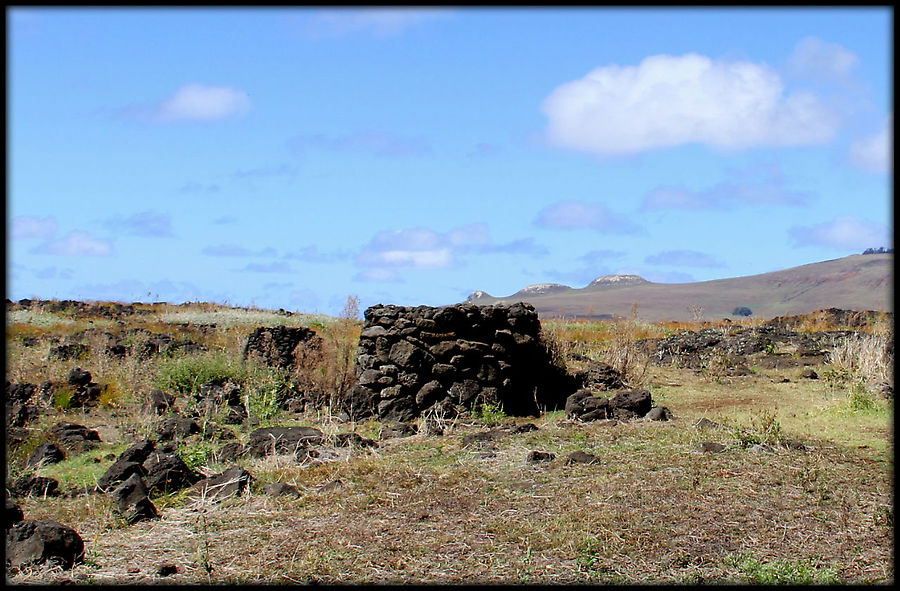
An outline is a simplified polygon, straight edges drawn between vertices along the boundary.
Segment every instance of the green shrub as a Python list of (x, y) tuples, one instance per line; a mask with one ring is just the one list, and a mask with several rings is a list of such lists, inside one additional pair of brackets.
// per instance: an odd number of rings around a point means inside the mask
[(475, 406), (473, 410), (473, 416), (489, 427), (495, 426), (499, 424), (508, 417), (502, 409), (502, 404), (498, 401), (483, 401)]
[(732, 436), (744, 447), (760, 444), (777, 445), (782, 443), (786, 439), (781, 427), (777, 419), (775, 411), (762, 411), (750, 418), (749, 426), (736, 426), (732, 428)]
[(195, 394), (199, 392), (201, 384), (217, 380), (229, 379), (241, 384), (248, 376), (248, 368), (240, 360), (220, 351), (214, 351), (197, 355), (171, 358), (160, 360), (154, 382), (154, 386), (162, 390), (185, 394)]
[(762, 562), (748, 553), (729, 557), (728, 563), (738, 568), (741, 572), (751, 583), (768, 585), (777, 584), (832, 584), (838, 582), (838, 569), (830, 566), (819, 566), (815, 557), (804, 559), (791, 560), (787, 559), (768, 562)]

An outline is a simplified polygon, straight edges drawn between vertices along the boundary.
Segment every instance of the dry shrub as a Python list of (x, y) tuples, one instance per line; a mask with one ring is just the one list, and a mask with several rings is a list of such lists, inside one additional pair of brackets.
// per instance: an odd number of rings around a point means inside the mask
[(648, 368), (650, 359), (649, 355), (640, 348), (637, 343), (642, 335), (643, 330), (641, 325), (637, 320), (637, 304), (632, 304), (629, 318), (616, 322), (613, 333), (613, 339), (605, 354), (606, 362), (620, 373), (627, 383), (637, 386), (642, 384)]
[(859, 380), (871, 388), (884, 383), (893, 384), (893, 354), (889, 347), (890, 341), (884, 336), (873, 334), (866, 334), (858, 333), (835, 345), (828, 357), (828, 363), (832, 369), (843, 374), (852, 379)]
[(337, 408), (341, 406), (347, 395), (355, 383), (356, 375), (356, 357), (361, 325), (359, 318), (359, 296), (349, 296), (343, 310), (336, 320), (318, 329), (318, 335), (321, 339), (320, 346), (316, 349), (301, 343), (295, 353), (298, 360), (293, 370), (294, 377), (309, 390), (311, 401), (315, 407)]

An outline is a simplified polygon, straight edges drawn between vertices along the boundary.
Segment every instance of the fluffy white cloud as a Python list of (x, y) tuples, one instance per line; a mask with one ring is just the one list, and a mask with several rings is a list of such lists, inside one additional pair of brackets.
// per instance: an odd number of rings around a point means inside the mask
[(875, 134), (857, 140), (851, 145), (849, 156), (851, 163), (855, 166), (863, 170), (876, 173), (889, 174), (893, 173), (892, 160), (892, 115), (886, 120), (882, 129)]
[(814, 95), (807, 93), (786, 94), (780, 76), (767, 65), (748, 62), (715, 61), (698, 53), (680, 56), (656, 55), (647, 57), (636, 66), (603, 66), (595, 69), (582, 78), (558, 86), (542, 103), (542, 109), (548, 118), (547, 137), (555, 145), (601, 156), (627, 155), (647, 150), (701, 142), (718, 149), (735, 150), (764, 145), (790, 146), (822, 143), (829, 140), (836, 131), (838, 120)]
[(246, 92), (226, 86), (210, 86), (194, 83), (190, 83), (181, 87), (156, 107), (154, 119), (159, 122), (188, 121), (211, 121), (240, 116), (250, 110), (251, 102)]
[(49, 239), (57, 232), (57, 221), (51, 216), (40, 218), (32, 216), (18, 216), (13, 218), (10, 230), (10, 234), (13, 240), (38, 238), (43, 239)]
[(795, 245), (800, 246), (814, 245), (861, 251), (870, 247), (892, 246), (892, 238), (887, 228), (882, 224), (858, 220), (852, 216), (839, 216), (830, 221), (810, 226), (794, 227), (790, 229), (790, 235)]
[(630, 234), (640, 231), (638, 226), (626, 219), (612, 212), (602, 204), (590, 203), (575, 200), (559, 201), (547, 207), (539, 212), (536, 222), (537, 226), (559, 229), (591, 229), (607, 233)]
[(32, 252), (40, 254), (46, 254), (68, 256), (108, 256), (112, 254), (112, 247), (111, 243), (105, 240), (95, 238), (86, 232), (78, 231), (72, 231), (63, 238), (59, 240), (47, 242), (35, 248)]
[(805, 77), (839, 80), (847, 77), (860, 60), (854, 53), (839, 45), (825, 42), (815, 37), (806, 37), (798, 43), (788, 62), (788, 69), (792, 74)]

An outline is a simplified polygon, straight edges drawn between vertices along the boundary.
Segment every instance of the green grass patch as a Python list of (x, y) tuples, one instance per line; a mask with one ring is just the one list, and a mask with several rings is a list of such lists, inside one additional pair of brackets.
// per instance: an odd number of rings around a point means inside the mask
[(104, 457), (112, 453), (117, 456), (130, 446), (126, 443), (119, 444), (101, 444), (90, 450), (74, 456), (67, 452), (67, 459), (59, 463), (44, 466), (39, 469), (38, 474), (58, 481), (60, 490), (73, 489), (81, 489), (95, 486), (97, 481), (113, 462)]

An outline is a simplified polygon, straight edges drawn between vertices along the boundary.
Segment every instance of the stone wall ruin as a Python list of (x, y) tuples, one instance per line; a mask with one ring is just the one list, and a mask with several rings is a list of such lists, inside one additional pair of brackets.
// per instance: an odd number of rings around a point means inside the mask
[(538, 314), (527, 302), (508, 305), (479, 306), (464, 303), (445, 307), (377, 305), (367, 309), (358, 347), (357, 382), (349, 399), (349, 412), (357, 417), (374, 416), (384, 420), (408, 421), (432, 409), (452, 412), (464, 408), (471, 409), (482, 403), (498, 403), (505, 414), (513, 416), (539, 416), (541, 411), (563, 408), (567, 397), (578, 388), (576, 380), (555, 364), (541, 338)]

